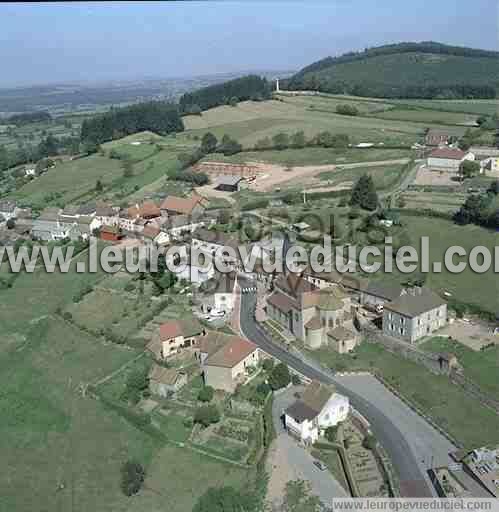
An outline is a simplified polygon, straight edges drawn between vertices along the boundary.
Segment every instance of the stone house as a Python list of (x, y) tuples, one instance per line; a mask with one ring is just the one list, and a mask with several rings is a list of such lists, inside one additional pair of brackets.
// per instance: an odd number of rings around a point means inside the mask
[(447, 306), (446, 301), (430, 289), (426, 288), (415, 287), (409, 289), (395, 301), (385, 304), (383, 312), (383, 332), (387, 335), (399, 338), (410, 343), (413, 343), (422, 338), (431, 334), (446, 325), (447, 321)]
[(188, 198), (184, 198), (173, 196), (167, 196), (160, 206), (161, 211), (163, 215), (171, 216), (180, 215), (185, 215), (195, 219), (202, 217), (205, 213), (207, 202), (203, 197), (194, 194)]
[(427, 160), (427, 165), (430, 170), (449, 172), (457, 173), (459, 171), (461, 163), (466, 160), (475, 161), (475, 155), (470, 152), (465, 152), (457, 148), (444, 147), (433, 150)]
[(161, 324), (159, 328), (147, 346), (147, 348), (154, 356), (158, 360), (164, 360), (179, 353), (183, 350), (196, 346), (200, 337), (204, 336), (206, 332), (198, 321), (193, 318), (189, 320), (183, 319), (169, 321)]
[(228, 392), (233, 393), (238, 385), (244, 383), (251, 371), (251, 369), (255, 369), (260, 359), (260, 355), (258, 347), (252, 342), (238, 336), (218, 334), (214, 336), (215, 339), (208, 338), (203, 344), (199, 352), (199, 357), (202, 365), (205, 383), (208, 386)]
[(149, 388), (152, 394), (167, 398), (169, 395), (178, 391), (187, 383), (187, 374), (174, 368), (167, 368), (154, 364), (153, 364), (149, 373)]

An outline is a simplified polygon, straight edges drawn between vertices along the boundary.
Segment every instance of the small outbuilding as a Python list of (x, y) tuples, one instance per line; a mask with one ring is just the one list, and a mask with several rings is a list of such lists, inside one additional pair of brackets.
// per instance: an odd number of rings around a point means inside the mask
[(149, 388), (151, 393), (163, 397), (167, 397), (169, 394), (174, 393), (181, 389), (187, 382), (187, 374), (174, 368), (167, 368), (154, 364), (149, 373)]
[(215, 189), (221, 191), (232, 192), (236, 192), (240, 190), (241, 183), (244, 179), (240, 176), (225, 175), (219, 177), (216, 184)]

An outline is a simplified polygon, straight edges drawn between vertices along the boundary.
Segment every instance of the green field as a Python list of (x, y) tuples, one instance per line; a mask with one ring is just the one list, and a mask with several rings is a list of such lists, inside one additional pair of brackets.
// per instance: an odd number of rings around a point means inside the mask
[(417, 122), (429, 124), (439, 124), (459, 125), (474, 126), (478, 115), (460, 113), (458, 112), (449, 112), (437, 110), (409, 109), (405, 109), (402, 107), (398, 107), (393, 109), (380, 112), (376, 112), (373, 116), (384, 119), (391, 120), (406, 120), (412, 122)]
[(478, 403), (474, 398), (467, 395), (457, 386), (451, 383), (447, 377), (435, 375), (422, 366), (388, 352), (378, 345), (364, 343), (355, 350), (356, 356), (340, 355), (328, 349), (323, 349), (310, 353), (327, 366), (340, 370), (350, 369), (377, 371), (392, 386), (396, 388), (399, 392), (432, 418), (436, 423), (449, 432), (468, 449), (487, 444), (497, 444), (499, 440), (499, 418), (494, 412)]
[(499, 380), (497, 377), (499, 374), (499, 346), (495, 346), (488, 348), (483, 351), (475, 351), (456, 341), (451, 341), (445, 337), (435, 337), (420, 345), (421, 349), (436, 353), (443, 352), (449, 352), (456, 355), (460, 364), (463, 366), (465, 376), (475, 382), (486, 392), (490, 393), (491, 396), (499, 397)]
[(350, 183), (354, 183), (362, 174), (366, 174), (372, 177), (376, 188), (379, 190), (385, 190), (390, 188), (399, 182), (404, 173), (407, 168), (405, 165), (384, 165), (377, 167), (359, 168), (348, 170), (328, 171), (318, 175), (319, 179), (326, 181), (328, 185), (335, 185), (346, 182)]
[(402, 149), (387, 149), (377, 148), (361, 149), (355, 148), (341, 149), (314, 147), (309, 147), (301, 149), (269, 150), (259, 151), (247, 151), (230, 156), (225, 156), (220, 153), (209, 154), (204, 160), (235, 163), (252, 162), (278, 163), (296, 166), (339, 164), (337, 165), (352, 163), (372, 161), (397, 160), (411, 157), (411, 151)]
[[(177, 143), (173, 137), (167, 138), (159, 137), (147, 132), (102, 145), (103, 153), (61, 163), (38, 178), (27, 183), (14, 193), (12, 197), (39, 208), (52, 204), (63, 206), (69, 203), (80, 203), (93, 199), (124, 200), (130, 196), (141, 197), (146, 193), (159, 192), (180, 193), (187, 188), (185, 184), (166, 181), (165, 174), (168, 170), (179, 166), (178, 157), (179, 153), (193, 147), (193, 143), (187, 140)], [(119, 155), (129, 157), (134, 163), (132, 176), (127, 178), (123, 176), (122, 160), (108, 157), (111, 150), (115, 150)], [(98, 179), (105, 189), (100, 193), (95, 190)], [(141, 141), (140, 145), (132, 145), (133, 141)]]
[[(86, 273), (48, 274), (38, 269), (34, 274), (20, 274), (12, 288), (0, 290), (0, 319), (2, 327), (0, 334), (0, 410), (3, 420), (0, 424), (0, 451), (4, 468), (0, 480), (1, 509), (22, 511), (43, 510), (97, 510), (101, 511), (159, 509), (164, 505), (166, 497), (176, 496), (167, 509), (180, 512), (190, 510), (196, 499), (210, 486), (226, 482), (241, 488), (251, 475), (243, 470), (214, 461), (188, 450), (163, 445), (131, 424), (88, 394), (81, 394), (84, 387), (108, 375), (138, 355), (138, 351), (97, 338), (62, 320), (56, 314), (59, 308), (75, 307), (71, 297), (87, 285), (99, 284), (120, 293), (124, 285), (120, 277)], [(125, 497), (118, 486), (120, 465), (129, 458), (135, 458), (147, 467), (148, 489), (132, 500)], [(96, 322), (104, 325), (107, 313), (112, 319), (120, 317), (119, 304), (112, 312), (110, 305), (97, 302), (104, 309), (101, 322), (93, 314), (84, 319), (84, 325), (97, 327)], [(164, 315), (176, 317), (185, 310), (183, 300)], [(71, 265), (85, 260), (83, 253)], [(126, 320), (119, 327), (128, 328)], [(196, 478), (189, 478), (195, 468)]]
[[(280, 132), (293, 133), (302, 129), (309, 139), (322, 131), (329, 131), (334, 134), (343, 133), (350, 135), (354, 143), (365, 142), (392, 144), (411, 144), (421, 141), (425, 124), (420, 122), (413, 122), (378, 119), (370, 117), (358, 117), (342, 116), (330, 111), (310, 110), (316, 101), (322, 109), (326, 100), (320, 96), (307, 98), (305, 103), (300, 103), (287, 98), (283, 101), (274, 100), (263, 102), (241, 102), (236, 107), (226, 106), (219, 107), (206, 111), (200, 116), (188, 116), (183, 118), (187, 131), (178, 138), (200, 136), (207, 131), (212, 131), (218, 138), (226, 133), (237, 139), (246, 148), (251, 147), (260, 139)], [(337, 101), (331, 98), (332, 110)], [(456, 128), (458, 133), (464, 133), (464, 129)], [(433, 127), (444, 129), (444, 125), (437, 125)]]
[(493, 115), (499, 113), (499, 100), (494, 100), (470, 99), (468, 100), (393, 100), (394, 103), (420, 107), (427, 109), (441, 110), (449, 112), (460, 112), (481, 115)]

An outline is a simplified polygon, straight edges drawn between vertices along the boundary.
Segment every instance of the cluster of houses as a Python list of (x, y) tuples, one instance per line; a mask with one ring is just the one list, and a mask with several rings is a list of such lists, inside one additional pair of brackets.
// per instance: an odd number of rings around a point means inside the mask
[(236, 335), (231, 335), (216, 331), (206, 330), (195, 318), (188, 321), (182, 320), (174, 320), (161, 324), (146, 348), (153, 356), (156, 361), (151, 370), (150, 377), (151, 391), (161, 396), (165, 396), (180, 389), (186, 381), (181, 370), (161, 366), (164, 362), (187, 351), (197, 360), (201, 367), (206, 385), (226, 392), (233, 393), (238, 385), (243, 383), (251, 372), (255, 370), (262, 356), (257, 346), (250, 341)]
[[(157, 396), (168, 397), (177, 392), (188, 382), (187, 374), (182, 370), (166, 364), (172, 358), (186, 352), (195, 357), (201, 369), (205, 385), (232, 394), (238, 385), (243, 384), (254, 371), (265, 356), (254, 343), (239, 336), (226, 334), (216, 331), (207, 331), (197, 320), (172, 320), (160, 325), (147, 346), (155, 361), (149, 372), (149, 384), (151, 392)], [(336, 426), (347, 418), (350, 408), (348, 398), (336, 392), (334, 387), (312, 381), (292, 405), (285, 410), (283, 417), (287, 431), (305, 444), (314, 444), (328, 427)]]
[(0, 227), (10, 219), (14, 221), (14, 226), (22, 226), (24, 233), (37, 240), (48, 241), (87, 239), (92, 235), (98, 234), (102, 239), (109, 241), (118, 241), (125, 237), (139, 238), (159, 246), (165, 245), (181, 238), (183, 234), (191, 232), (200, 227), (208, 224), (205, 214), (208, 203), (204, 197), (194, 194), (187, 198), (168, 196), (159, 204), (149, 199), (124, 209), (101, 202), (93, 202), (78, 206), (68, 206), (64, 208), (50, 207), (43, 210), (38, 217), (33, 217), (30, 210), (21, 208), (13, 201), (4, 201), (0, 203)]
[(384, 335), (400, 339), (411, 344), (445, 326), (447, 322), (447, 304), (439, 295), (425, 287), (404, 287), (398, 284), (360, 278), (335, 272), (319, 273), (307, 269), (301, 273), (281, 275), (274, 283), (274, 290), (267, 299), (266, 310), (268, 317), (297, 339), (302, 341), (307, 348), (314, 349), (329, 347), (340, 353), (351, 352), (361, 340), (353, 321), (360, 306), (382, 316), (382, 329)]

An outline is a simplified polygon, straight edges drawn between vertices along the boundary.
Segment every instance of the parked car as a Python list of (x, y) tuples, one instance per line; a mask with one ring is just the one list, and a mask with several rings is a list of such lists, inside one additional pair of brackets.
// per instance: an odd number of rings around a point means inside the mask
[(322, 471), (323, 471), (327, 470), (327, 466), (321, 461), (316, 459), (314, 462), (313, 462), (316, 467)]

